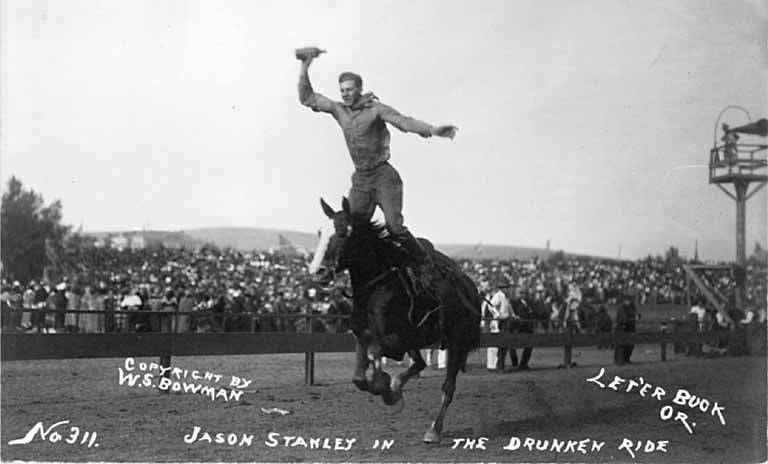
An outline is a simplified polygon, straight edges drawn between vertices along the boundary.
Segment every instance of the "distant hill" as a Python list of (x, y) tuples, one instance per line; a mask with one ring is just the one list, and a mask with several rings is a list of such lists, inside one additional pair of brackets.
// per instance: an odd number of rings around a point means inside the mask
[(185, 234), (195, 240), (214, 244), (219, 247), (228, 247), (244, 251), (257, 250), (267, 250), (280, 246), (280, 236), (282, 236), (294, 245), (313, 251), (317, 242), (317, 235), (310, 233), (264, 228), (200, 228), (181, 231)]
[[(293, 245), (305, 248), (311, 252), (315, 249), (318, 235), (311, 233), (265, 228), (235, 227), (223, 227), (221, 228), (204, 228), (173, 231), (138, 231), (106, 232), (86, 232), (85, 235), (97, 238), (115, 237), (121, 235), (128, 237), (142, 235), (147, 246), (161, 244), (176, 248), (182, 247), (194, 248), (209, 243), (221, 248), (227, 247), (244, 251), (256, 250), (261, 251), (277, 248), (284, 244), (280, 240), (281, 236)], [(536, 256), (544, 259), (554, 252), (541, 248), (532, 248), (503, 245), (489, 245), (437, 244), (436, 248), (450, 257), (472, 259), (529, 259)]]
[(161, 244), (167, 247), (172, 247), (176, 248), (183, 247), (193, 248), (201, 246), (207, 243), (191, 236), (182, 231), (169, 231), (146, 230), (142, 231), (128, 231), (106, 232), (83, 232), (83, 236), (104, 240), (113, 239), (121, 236), (127, 239), (132, 239), (136, 237), (142, 237), (145, 246), (156, 246)]
[(262, 251), (279, 248), (286, 245), (286, 241), (298, 247), (302, 247), (312, 251), (316, 245), (317, 239), (315, 234), (274, 229), (258, 228), (246, 228), (207, 228), (173, 231), (160, 231), (154, 230), (144, 231), (90, 232), (86, 232), (82, 235), (104, 240), (122, 236), (129, 240), (141, 236), (146, 246), (154, 246), (161, 245), (172, 248), (197, 248), (206, 244), (211, 244), (221, 248), (231, 248), (243, 251), (257, 250)]
[[(310, 233), (262, 228), (206, 228), (204, 229), (194, 229), (181, 231), (186, 235), (198, 241), (212, 243), (220, 247), (230, 247), (241, 250), (265, 250), (278, 246), (278, 237), (281, 235), (295, 245), (303, 247), (310, 251), (314, 251), (317, 243), (317, 235)], [(479, 259), (527, 259), (537, 256), (544, 259), (554, 252), (541, 248), (532, 248), (501, 245), (485, 245), (437, 244), (437, 249), (451, 257)]]
[(548, 250), (541, 248), (533, 248), (504, 245), (486, 245), (436, 244), (435, 246), (438, 250), (451, 257), (469, 259), (501, 259), (499, 260), (515, 259), (526, 260), (537, 256), (542, 259), (548, 258), (554, 251)]

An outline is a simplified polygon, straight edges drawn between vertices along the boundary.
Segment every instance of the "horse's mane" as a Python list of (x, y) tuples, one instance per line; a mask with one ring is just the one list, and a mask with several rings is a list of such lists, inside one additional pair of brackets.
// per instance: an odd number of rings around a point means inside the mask
[(378, 221), (370, 220), (352, 216), (352, 221), (353, 231), (352, 235), (355, 241), (369, 244), (378, 255), (383, 258), (388, 258), (389, 261), (403, 259), (392, 239), (386, 225)]
[(354, 232), (359, 235), (371, 239), (377, 238), (379, 239), (386, 240), (389, 235), (386, 225), (378, 221), (372, 220), (366, 220), (360, 217), (352, 216), (352, 223)]

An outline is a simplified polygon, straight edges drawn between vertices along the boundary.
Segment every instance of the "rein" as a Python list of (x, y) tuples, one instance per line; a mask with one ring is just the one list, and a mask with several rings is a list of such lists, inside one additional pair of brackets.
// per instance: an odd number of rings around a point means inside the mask
[[(363, 297), (369, 293), (375, 285), (389, 278), (391, 274), (395, 273), (403, 288), (408, 296), (410, 303), (408, 313), (408, 319), (411, 324), (415, 324), (417, 328), (422, 326), (435, 312), (439, 312), (442, 320), (442, 310), (444, 305), (440, 298), (435, 295), (425, 287), (424, 290), (433, 298), (437, 299), (439, 303), (436, 307), (430, 310), (417, 322), (415, 322), (413, 313), (416, 299), (408, 280), (400, 266), (391, 266), (363, 285), (353, 296)], [(463, 293), (462, 291), (458, 291), (457, 293), (462, 305), (468, 309), (472, 313), (481, 317), (481, 313), (476, 309)], [(345, 291), (345, 296), (350, 297)]]
[(364, 285), (361, 289), (360, 293), (364, 294), (365, 292), (369, 291), (372, 286), (382, 281), (389, 276), (389, 274), (397, 271), (397, 267), (393, 266), (378, 275)]
[[(409, 286), (399, 267), (395, 266), (391, 267), (379, 274), (364, 285), (361, 289), (360, 293), (364, 295), (376, 284), (386, 279), (392, 273), (396, 273), (403, 287), (409, 298), (410, 302), (408, 314), (408, 319), (413, 324), (413, 312), (415, 300), (414, 296), (411, 291)], [(420, 327), (436, 311), (443, 309), (443, 305), (439, 305), (426, 313), (416, 325), (416, 327)], [(457, 292), (463, 304), (467, 308), (473, 313), (481, 317), (482, 316), (471, 304), (461, 292)], [(345, 293), (345, 296), (351, 299), (352, 296)], [(487, 298), (484, 298), (484, 301), (490, 304)]]
[(391, 273), (396, 271), (398, 269), (395, 267), (390, 267), (389, 269), (383, 272), (376, 277), (374, 278), (366, 284), (363, 288), (364, 290), (368, 290), (369, 288), (370, 287), (377, 283), (378, 283), (383, 280)]
[[(414, 297), (402, 274), (397, 266), (391, 266), (391, 267), (378, 275), (365, 284), (361, 289), (360, 293), (364, 295), (376, 284), (386, 279), (391, 273), (396, 273), (402, 285), (409, 297), (410, 301), (410, 305), (408, 313), (409, 320), (412, 321), (413, 317), (412, 315), (414, 307)], [(440, 308), (439, 307), (429, 312), (427, 316), (431, 315), (436, 310)], [(427, 317), (424, 317), (417, 327), (424, 323)]]

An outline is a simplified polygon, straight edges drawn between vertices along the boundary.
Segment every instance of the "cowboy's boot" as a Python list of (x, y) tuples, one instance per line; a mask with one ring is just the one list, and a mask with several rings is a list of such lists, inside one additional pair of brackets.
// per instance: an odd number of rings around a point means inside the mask
[(395, 235), (395, 239), (405, 250), (408, 254), (411, 260), (411, 264), (405, 268), (418, 293), (425, 291), (433, 296), (437, 296), (441, 306), (443, 302), (437, 291), (440, 274), (434, 263), (420, 242), (406, 229), (403, 233)]
[[(425, 269), (427, 261), (427, 253), (417, 239), (406, 229), (401, 232), (393, 235), (393, 239), (400, 245), (408, 256), (408, 261), (405, 270), (407, 275), (416, 294), (422, 293), (425, 289), (429, 288), (424, 279)], [(420, 271), (421, 279), (417, 277), (416, 271)]]
[(419, 241), (406, 229), (401, 232), (393, 235), (394, 240), (403, 247), (403, 248), (416, 265), (421, 265), (425, 263), (427, 256), (426, 252)]

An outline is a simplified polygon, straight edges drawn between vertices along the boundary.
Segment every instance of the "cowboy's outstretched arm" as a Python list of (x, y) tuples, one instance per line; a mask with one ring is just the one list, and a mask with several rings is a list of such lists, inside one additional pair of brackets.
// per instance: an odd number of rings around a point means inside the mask
[(404, 132), (409, 132), (416, 133), (424, 137), (438, 136), (452, 138), (456, 135), (458, 128), (451, 125), (433, 126), (429, 124), (401, 114), (393, 108), (383, 104), (379, 104), (379, 116), (385, 121), (391, 124)]
[(333, 113), (334, 104), (330, 99), (318, 93), (315, 93), (309, 80), (308, 68), (312, 60), (311, 58), (301, 62), (298, 90), (299, 92), (299, 100), (301, 104), (308, 107), (317, 112), (322, 111), (322, 112)]

